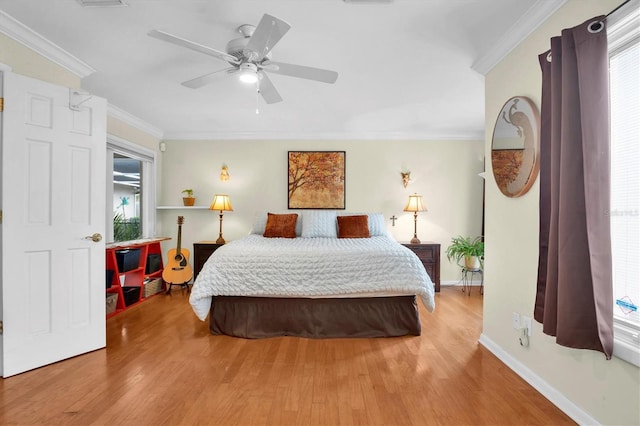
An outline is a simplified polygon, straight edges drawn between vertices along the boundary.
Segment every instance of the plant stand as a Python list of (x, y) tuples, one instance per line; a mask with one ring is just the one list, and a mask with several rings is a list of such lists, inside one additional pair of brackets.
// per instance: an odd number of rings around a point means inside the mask
[(480, 290), (480, 294), (483, 295), (483, 273), (482, 269), (469, 269), (463, 266), (462, 271), (462, 291), (463, 293), (467, 292), (468, 297), (471, 293), (471, 288), (473, 280), (474, 274), (479, 274), (481, 279)]

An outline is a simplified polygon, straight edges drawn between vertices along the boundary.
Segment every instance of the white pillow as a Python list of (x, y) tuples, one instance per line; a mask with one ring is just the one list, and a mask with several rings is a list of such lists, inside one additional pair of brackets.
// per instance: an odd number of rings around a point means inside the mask
[(366, 214), (368, 217), (368, 224), (370, 236), (387, 236), (388, 234), (386, 227), (384, 216), (382, 213), (350, 213), (345, 212), (338, 214), (339, 216), (362, 215)]
[(255, 216), (250, 234), (256, 234), (263, 235), (266, 227), (267, 217), (267, 213), (269, 212), (277, 214), (288, 214), (297, 213), (298, 215), (296, 226), (296, 236), (301, 236), (302, 230), (302, 217), (300, 211), (289, 210), (287, 211), (265, 211), (257, 212)]
[(389, 234), (386, 227), (384, 215), (381, 213), (368, 213), (368, 224), (371, 237), (372, 236), (384, 236)]
[(337, 222), (336, 220), (337, 214), (335, 210), (306, 210), (302, 212), (302, 237), (330, 237), (337, 238)]

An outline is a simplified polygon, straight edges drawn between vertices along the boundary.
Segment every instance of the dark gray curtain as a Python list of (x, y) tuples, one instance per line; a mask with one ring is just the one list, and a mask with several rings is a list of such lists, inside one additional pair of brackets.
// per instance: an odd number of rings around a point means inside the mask
[(591, 19), (576, 27), (563, 30), (561, 36), (551, 38), (551, 50), (539, 55), (543, 79), (541, 112), (540, 183), (540, 244), (538, 278), (534, 317), (543, 324), (544, 333), (555, 336), (558, 344), (569, 347), (602, 351), (609, 360), (613, 349), (613, 323), (611, 250), (609, 216), (610, 190), (608, 55), (605, 16)]

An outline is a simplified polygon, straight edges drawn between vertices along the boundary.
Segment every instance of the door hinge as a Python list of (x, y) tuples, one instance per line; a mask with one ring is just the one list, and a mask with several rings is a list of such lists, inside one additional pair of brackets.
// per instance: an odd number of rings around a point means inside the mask
[(2, 223), (3, 215), (3, 213), (1, 209), (0, 211), (0, 223)]
[(3, 321), (0, 321), (0, 334), (3, 334)]
[(0, 112), (3, 112), (4, 102), (4, 98), (1, 98), (0, 96)]

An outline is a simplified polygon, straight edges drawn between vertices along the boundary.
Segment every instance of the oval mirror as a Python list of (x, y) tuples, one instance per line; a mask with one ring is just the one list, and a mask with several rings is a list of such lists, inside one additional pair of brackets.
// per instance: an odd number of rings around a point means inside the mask
[(527, 97), (518, 96), (510, 99), (506, 102), (498, 115), (494, 129), (491, 150), (491, 159), (494, 178), (501, 192), (508, 197), (518, 197), (528, 192), (535, 181), (539, 170), (539, 139), (540, 119), (538, 110), (535, 104)]

